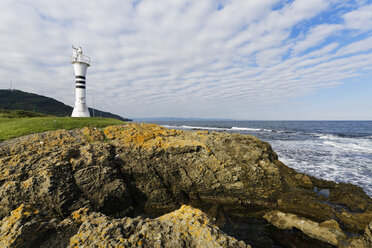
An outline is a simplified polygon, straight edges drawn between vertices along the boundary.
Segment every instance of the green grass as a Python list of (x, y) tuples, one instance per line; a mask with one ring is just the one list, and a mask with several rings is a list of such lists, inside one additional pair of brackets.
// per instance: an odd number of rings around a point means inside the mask
[(100, 128), (105, 127), (111, 125), (118, 125), (126, 123), (117, 119), (105, 118), (83, 118), (61, 117), (34, 117), (32, 118), (0, 118), (0, 141), (2, 141), (13, 138), (18, 137), (29, 134), (42, 132), (60, 129), (65, 129), (67, 130), (89, 126)]
[(6, 110), (0, 109), (0, 118), (14, 118), (31, 117), (45, 117), (48, 115), (40, 113), (35, 113), (30, 111), (20, 110)]

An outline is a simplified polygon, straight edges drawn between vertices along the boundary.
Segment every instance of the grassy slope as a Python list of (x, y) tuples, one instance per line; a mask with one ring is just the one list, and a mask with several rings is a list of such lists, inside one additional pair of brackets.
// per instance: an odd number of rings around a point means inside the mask
[(62, 129), (69, 129), (80, 128), (88, 126), (93, 126), (99, 128), (111, 125), (116, 125), (126, 123), (116, 119), (102, 118), (82, 118), (60, 117), (35, 117), (31, 118), (0, 118), (0, 141), (1, 141), (29, 134), (36, 133), (53, 130)]
[(0, 109), (0, 118), (14, 118), (31, 117), (47, 117), (47, 115), (46, 114), (30, 112), (31, 111), (19, 110), (6, 110)]

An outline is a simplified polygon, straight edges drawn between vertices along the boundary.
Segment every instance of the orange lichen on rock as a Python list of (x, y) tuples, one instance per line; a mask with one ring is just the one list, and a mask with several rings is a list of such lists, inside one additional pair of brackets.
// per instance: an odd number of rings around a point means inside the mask
[(170, 134), (169, 130), (154, 124), (142, 124), (132, 123), (134, 124), (129, 124), (122, 126), (109, 126), (104, 129), (104, 133), (108, 139), (118, 139), (123, 142), (128, 144), (128, 143), (139, 146), (143, 145), (147, 141), (155, 138), (159, 136), (169, 136)]
[(212, 236), (207, 227), (216, 229), (217, 227), (212, 223), (207, 215), (198, 209), (196, 209), (186, 205), (182, 205), (180, 209), (164, 215), (158, 218), (161, 221), (168, 221), (172, 223), (175, 229), (182, 234), (187, 234), (193, 236), (197, 236), (204, 239), (212, 240)]
[(5, 168), (0, 168), (0, 180), (2, 180), (8, 177), (9, 175), (9, 169)]
[[(23, 233), (27, 232), (26, 228), (21, 227), (27, 222), (35, 222), (35, 215), (39, 214), (38, 210), (28, 205), (23, 204), (11, 212), (11, 215), (7, 217), (0, 221), (0, 226), (1, 234), (0, 241), (1, 247), (17, 247), (25, 242), (22, 237)], [(41, 225), (40, 223), (35, 225)], [(32, 224), (27, 225), (31, 226)]]
[(144, 124), (132, 123), (122, 126), (110, 126), (105, 128), (103, 132), (106, 137), (107, 138), (112, 140), (115, 139), (122, 143), (125, 146), (138, 147), (146, 149), (154, 149), (152, 150), (160, 149), (167, 150), (167, 149), (187, 147), (187, 148), (198, 149), (198, 147), (205, 147), (205, 145), (199, 141), (182, 136), (182, 131), (178, 131), (173, 129), (169, 129), (153, 124)]
[(72, 144), (72, 143), (76, 142), (76, 138), (72, 136), (70, 132), (66, 130), (59, 130), (55, 131), (46, 133), (44, 138), (43, 139), (39, 141), (39, 143), (47, 148), (56, 147), (60, 147), (64, 145)]
[(236, 246), (243, 247), (247, 246), (242, 242), (237, 241), (235, 238), (231, 237), (226, 238), (216, 225), (215, 225), (205, 213), (198, 209), (186, 205), (182, 205), (180, 209), (164, 215), (156, 219), (163, 222), (171, 222), (173, 227), (174, 231), (179, 232), (184, 238), (189, 239), (194, 239), (198, 247), (231, 247)]
[(87, 214), (89, 210), (88, 208), (81, 208), (81, 209), (74, 211), (71, 215), (72, 219), (77, 223), (81, 223), (87, 219)]
[[(189, 206), (183, 205), (180, 209), (155, 219), (144, 219), (140, 217), (134, 218), (111, 219), (101, 214), (95, 213), (89, 214), (81, 225), (77, 234), (71, 237), (69, 247), (79, 247), (83, 246), (90, 247), (180, 247), (186, 244), (186, 247), (240, 247), (244, 248), (251, 247), (242, 242), (228, 236), (218, 229), (210, 220), (206, 214), (199, 210)], [(72, 218), (80, 219), (80, 215), (86, 215), (86, 210), (82, 209), (73, 213)]]
[(33, 184), (33, 177), (28, 178), (27, 180), (23, 181), (21, 185), (23, 186), (21, 187), (28, 188)]
[(100, 141), (104, 140), (105, 137), (103, 133), (98, 129), (94, 127), (83, 127), (85, 128), (81, 129), (82, 134), (90, 141)]

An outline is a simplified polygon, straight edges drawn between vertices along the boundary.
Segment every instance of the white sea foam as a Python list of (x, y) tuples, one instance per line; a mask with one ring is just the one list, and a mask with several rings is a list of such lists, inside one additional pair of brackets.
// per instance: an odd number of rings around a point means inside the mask
[(210, 127), (205, 127), (191, 126), (184, 125), (180, 126), (180, 128), (185, 129), (200, 130), (217, 130), (222, 131), (226, 130), (226, 128)]
[(368, 139), (364, 138), (366, 137), (360, 138), (353, 138), (339, 137), (334, 135), (326, 134), (328, 135), (323, 135), (318, 138), (322, 139), (324, 144), (335, 148), (340, 149), (345, 152), (355, 152), (368, 153), (372, 154), (372, 140)]
[(340, 138), (336, 136), (331, 134), (319, 134), (319, 139), (328, 140), (333, 140), (338, 139)]
[(231, 130), (240, 131), (261, 131), (262, 129), (253, 128), (243, 127), (232, 127)]
[[(372, 144), (360, 143), (362, 142), (355, 143), (351, 142), (345, 143), (341, 142), (329, 141), (324, 141), (324, 144), (340, 149), (341, 149), (346, 152), (346, 151), (355, 152), (368, 153), (372, 154)], [(369, 143), (371, 143), (370, 141)]]
[(178, 129), (181, 127), (177, 126), (165, 125), (160, 125), (163, 127), (170, 129)]
[(198, 130), (217, 130), (221, 131), (228, 130), (224, 128), (210, 127), (205, 127), (193, 126), (183, 125), (179, 126), (165, 125), (160, 125), (166, 128), (173, 129), (181, 129)]
[[(273, 130), (269, 129), (247, 128), (249, 127), (237, 127), (227, 128), (211, 127), (193, 126), (183, 125), (179, 126), (165, 125), (161, 125), (164, 127), (174, 129), (182, 129), (201, 130), (207, 130), (226, 131), (253, 131), (257, 132), (258, 131), (269, 132), (273, 132)], [(278, 131), (281, 132), (285, 132), (283, 131)]]
[[(353, 183), (360, 186), (372, 197), (372, 167), (371, 169), (372, 142), (366, 139), (340, 138), (335, 140), (314, 139), (297, 141), (289, 141), (275, 140), (271, 141), (272, 146), (279, 156), (280, 160), (287, 165), (301, 172), (306, 173), (319, 178), (339, 182)], [(350, 142), (360, 142), (358, 143), (348, 143)]]

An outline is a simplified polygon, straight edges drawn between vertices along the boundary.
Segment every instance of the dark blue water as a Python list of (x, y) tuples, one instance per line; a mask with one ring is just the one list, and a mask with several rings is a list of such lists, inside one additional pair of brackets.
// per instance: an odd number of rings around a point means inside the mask
[(361, 186), (372, 197), (372, 121), (160, 121), (154, 123), (170, 128), (188, 130), (208, 130), (212, 131), (250, 134), (270, 143), (282, 162), (300, 172), (309, 174), (318, 178), (340, 182), (352, 183)]

